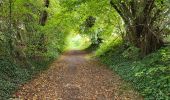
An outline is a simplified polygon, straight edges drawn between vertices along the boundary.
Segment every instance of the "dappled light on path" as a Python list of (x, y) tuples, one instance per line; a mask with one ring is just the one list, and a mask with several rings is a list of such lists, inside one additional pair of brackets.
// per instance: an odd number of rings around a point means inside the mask
[(90, 54), (84, 51), (71, 51), (63, 54), (60, 58), (60, 59), (51, 64), (50, 68), (46, 71), (42, 73), (33, 80), (22, 86), (18, 92), (13, 95), (17, 98), (19, 98), (22, 100), (142, 100), (142, 99), (134, 90), (129, 87), (129, 85), (125, 85), (128, 83), (123, 82), (119, 76), (108, 69), (105, 65), (101, 64), (98, 60), (93, 59), (89, 59), (85, 58)]

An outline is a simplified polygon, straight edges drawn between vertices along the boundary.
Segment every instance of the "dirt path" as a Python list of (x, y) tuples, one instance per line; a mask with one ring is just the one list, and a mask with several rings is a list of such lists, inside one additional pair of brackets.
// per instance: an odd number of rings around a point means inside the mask
[(142, 100), (142, 99), (134, 90), (130, 89), (126, 83), (122, 81), (118, 75), (114, 73), (98, 61), (93, 59), (88, 59), (85, 57), (89, 54), (83, 51), (70, 51), (61, 56), (59, 60), (55, 61), (48, 70), (40, 74), (40, 76), (28, 83), (23, 86), (16, 94), (20, 99), (18, 100)]

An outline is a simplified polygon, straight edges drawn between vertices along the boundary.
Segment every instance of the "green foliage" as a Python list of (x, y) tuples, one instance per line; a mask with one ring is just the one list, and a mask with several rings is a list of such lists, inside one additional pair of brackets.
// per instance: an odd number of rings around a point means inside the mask
[(95, 55), (98, 56), (104, 56), (106, 52), (112, 51), (116, 50), (114, 49), (121, 44), (122, 44), (122, 39), (119, 37), (115, 38), (117, 39), (111, 38), (109, 39), (100, 45), (100, 47), (95, 51)]
[(0, 98), (1, 100), (5, 100), (11, 97), (11, 93), (12, 95), (19, 86), (32, 78), (32, 76), (38, 73), (43, 70), (47, 69), (48, 68), (48, 64), (54, 59), (49, 59), (47, 58), (43, 60), (38, 61), (29, 60), (31, 62), (32, 66), (33, 67), (25, 68), (27, 69), (23, 68), (25, 66), (20, 66), (16, 64), (8, 58), (4, 57), (6, 58), (1, 58), (0, 61)]
[[(69, 45), (79, 48), (84, 48), (88, 45), (90, 45), (88, 49), (96, 50), (95, 54), (101, 57), (102, 60), (107, 63), (125, 79), (132, 82), (139, 91), (148, 99), (168, 99), (169, 83), (169, 72), (169, 48), (164, 48), (157, 52), (148, 56), (141, 60), (140, 60), (138, 55), (139, 49), (133, 46), (126, 47), (123, 43), (126, 38), (126, 28), (140, 31), (143, 28), (133, 26), (141, 26), (144, 24), (149, 27), (143, 27), (151, 30), (157, 37), (155, 38), (163, 38), (167, 36), (160, 36), (161, 32), (166, 34), (168, 37), (169, 27), (169, 16), (164, 16), (169, 14), (169, 5), (168, 0), (157, 0), (153, 9), (150, 8), (151, 13), (148, 13), (148, 16), (145, 16), (144, 7), (153, 7), (151, 3), (143, 3), (151, 1), (143, 1), (127, 0), (112, 0), (117, 7), (121, 6), (126, 8), (119, 8), (122, 12), (124, 17), (111, 7), (110, 0), (51, 0), (48, 8), (44, 6), (44, 0), (12, 0), (11, 5), (8, 0), (0, 0), (0, 54), (1, 59), (0, 60), (0, 96), (6, 99), (11, 93), (14, 90), (21, 84), (31, 78), (31, 76), (40, 71), (47, 68), (48, 63), (53, 59), (59, 56), (63, 52), (68, 49)], [(40, 26), (41, 15), (43, 11), (47, 11), (47, 20), (44, 26)], [(69, 41), (75, 34), (80, 34), (87, 38)], [(146, 21), (153, 22), (150, 26), (154, 26), (156, 30), (153, 30)], [(157, 29), (163, 30), (158, 33), (157, 34)], [(164, 40), (170, 41), (169, 38)], [(146, 36), (138, 36), (142, 38)], [(141, 41), (145, 39), (137, 39)], [(12, 48), (8, 48), (10, 44)], [(143, 31), (145, 35), (147, 33)], [(152, 40), (151, 43), (155, 43)], [(146, 5), (151, 4), (150, 6)], [(162, 29), (166, 28), (166, 30)]]
[[(169, 100), (170, 98), (169, 94), (170, 92), (170, 47), (165, 47), (156, 52), (149, 55), (142, 59), (138, 59), (134, 60), (134, 58), (128, 58), (124, 56), (124, 53), (128, 51), (123, 47), (125, 46), (118, 46), (114, 51), (110, 50), (100, 57), (102, 61), (110, 66), (110, 68), (117, 72), (121, 77), (127, 81), (132, 83), (135, 89), (136, 89), (144, 96), (146, 100)], [(129, 47), (132, 48), (134, 47)]]
[(143, 0), (145, 1), (139, 0), (140, 1), (134, 0), (110, 0), (110, 3), (113, 8), (117, 11), (123, 20), (125, 24), (126, 30), (126, 34), (128, 35), (125, 35), (124, 40), (131, 43), (132, 44), (136, 47), (140, 48), (140, 54), (144, 56), (153, 52), (163, 46), (163, 44), (162, 37), (167, 33), (164, 31), (168, 26), (167, 22), (169, 22), (169, 14), (170, 10), (168, 5), (167, 5), (169, 2), (169, 0)]
[[(60, 27), (61, 26), (56, 27), (56, 25), (59, 25), (58, 20), (56, 20), (55, 13), (57, 5), (59, 8), (56, 10), (59, 11), (60, 9), (59, 4), (54, 0), (50, 0), (50, 6), (48, 9), (44, 7), (44, 0), (11, 0), (11, 5), (10, 4), (8, 0), (4, 0), (1, 2), (0, 0), (0, 9), (3, 9), (0, 13), (0, 69), (0, 99), (5, 100), (10, 98), (12, 93), (22, 84), (31, 79), (33, 75), (37, 74), (39, 72), (48, 68), (48, 64), (55, 58), (58, 57), (61, 52), (63, 52), (65, 43), (65, 39), (68, 29), (67, 31), (63, 31)], [(41, 14), (44, 9), (47, 9), (49, 17), (48, 21), (45, 26), (41, 26), (39, 23), (40, 16)], [(12, 49), (8, 49), (8, 45), (12, 45)], [(11, 22), (9, 22), (9, 15), (11, 14)], [(11, 25), (11, 29), (10, 27), (11, 32), (9, 32), (9, 25)], [(11, 6), (11, 13), (10, 13), (9, 8)], [(10, 52), (14, 53), (11, 55), (8, 53)], [(11, 42), (7, 41), (11, 39)]]
[(130, 46), (129, 48), (124, 51), (122, 55), (126, 58), (129, 59), (134, 59), (135, 60), (139, 58), (139, 48), (133, 47), (135, 46)]

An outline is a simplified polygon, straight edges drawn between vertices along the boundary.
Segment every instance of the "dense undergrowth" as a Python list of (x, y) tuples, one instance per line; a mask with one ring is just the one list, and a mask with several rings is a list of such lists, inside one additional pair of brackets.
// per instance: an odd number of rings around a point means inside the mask
[(28, 81), (32, 79), (34, 75), (35, 75), (44, 70), (48, 68), (48, 65), (52, 62), (54, 58), (47, 58), (42, 60), (42, 59), (38, 61), (39, 60), (31, 59), (29, 61), (31, 64), (31, 66), (27, 67), (28, 66), (23, 66), (15, 64), (12, 60), (6, 57), (0, 59), (0, 100), (5, 100), (11, 98), (13, 93), (23, 84)]
[(100, 46), (100, 47), (96, 52), (96, 56), (100, 56), (101, 61), (108, 65), (109, 65), (110, 69), (114, 70), (116, 72), (124, 79), (129, 82), (133, 85), (135, 89), (139, 91), (141, 95), (143, 95), (146, 100), (169, 100), (170, 98), (170, 48), (169, 46), (161, 48), (161, 49), (141, 59), (138, 54), (138, 49), (132, 46), (126, 47), (128, 46), (124, 45), (121, 41), (114, 41), (111, 46), (108, 42), (108, 45), (105, 44)]
[[(0, 100), (5, 100), (9, 99), (14, 92), (20, 87), (20, 85), (32, 79), (34, 75), (48, 68), (48, 66), (54, 58), (58, 57), (60, 53), (64, 51), (65, 45), (65, 39), (69, 31), (67, 30), (63, 30), (60, 21), (62, 19), (55, 20), (59, 17), (59, 12), (62, 10), (57, 1), (55, 0), (51, 0), (47, 3), (43, 0), (8, 0), (10, 1), (4, 0), (0, 0), (0, 9), (2, 9), (0, 13)], [(56, 12), (56, 7), (58, 8)]]

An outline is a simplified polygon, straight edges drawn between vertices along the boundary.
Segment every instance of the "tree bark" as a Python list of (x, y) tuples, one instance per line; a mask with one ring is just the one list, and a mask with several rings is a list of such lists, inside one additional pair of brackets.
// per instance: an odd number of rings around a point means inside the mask
[[(155, 8), (158, 11), (154, 12), (153, 11), (153, 10), (155, 6), (155, 0), (147, 0), (139, 2), (133, 0), (129, 2), (130, 1), (125, 1), (123, 2), (119, 1), (118, 3), (111, 0), (110, 4), (118, 13), (121, 16), (125, 23), (126, 31), (126, 40), (135, 46), (141, 49), (141, 55), (144, 56), (160, 48), (163, 44), (163, 42), (161, 38), (157, 38), (160, 37), (160, 34), (156, 34), (155, 30), (154, 23), (159, 15), (161, 11), (159, 9)], [(139, 8), (135, 5), (137, 5), (143, 9), (142, 11), (139, 11)], [(151, 16), (155, 15), (154, 16), (154, 17)]]

